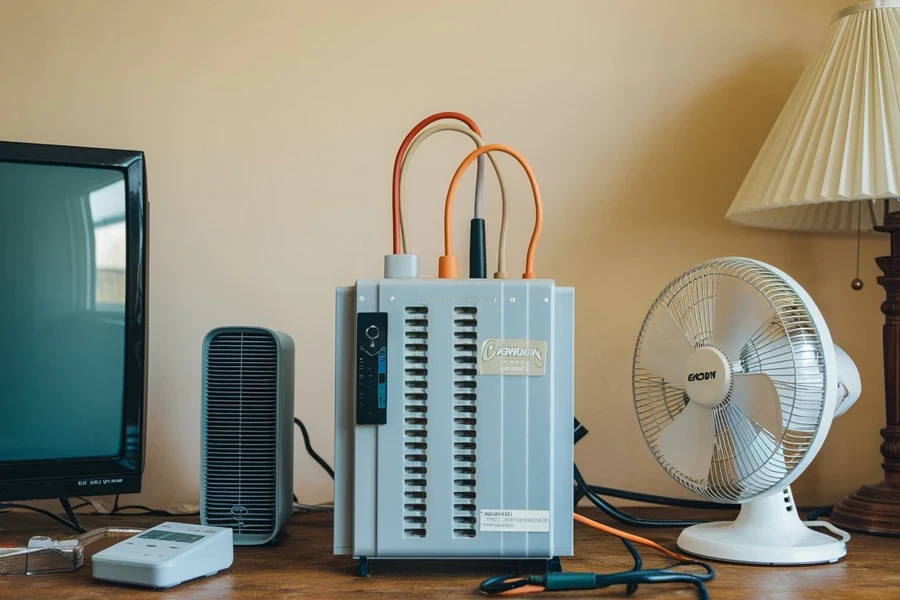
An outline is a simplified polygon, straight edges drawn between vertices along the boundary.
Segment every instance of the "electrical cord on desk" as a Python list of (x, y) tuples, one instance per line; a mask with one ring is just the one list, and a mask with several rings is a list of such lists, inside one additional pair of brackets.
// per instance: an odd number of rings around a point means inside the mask
[[(120, 496), (117, 494), (114, 499), (113, 507), (107, 512), (104, 512), (102, 504), (93, 502), (83, 497), (75, 497), (83, 502), (73, 507), (73, 510), (88, 506), (92, 506), (94, 512), (90, 513), (81, 513), (93, 516), (131, 517), (138, 516), (171, 516), (175, 517), (190, 516), (196, 516), (200, 514), (199, 511), (189, 511), (183, 512), (152, 508), (142, 505), (133, 505), (119, 506)], [(124, 512), (126, 511), (141, 511), (139, 512)]]
[(294, 420), (295, 424), (299, 427), (303, 438), (305, 447), (309, 455), (325, 470), (332, 480), (334, 479), (334, 471), (330, 465), (313, 449), (307, 429), (301, 420), (295, 417)]
[[(667, 497), (593, 485), (588, 485), (589, 489), (597, 495), (612, 497), (651, 504), (703, 510), (740, 510), (740, 504), (723, 504), (705, 501)], [(579, 485), (575, 485), (575, 505), (584, 495)]]
[[(141, 505), (128, 505), (119, 507), (117, 511), (108, 516), (195, 516), (201, 514), (197, 511), (187, 512), (175, 512), (162, 509), (155, 509)], [(143, 512), (134, 513), (132, 512), (127, 513), (123, 511), (136, 510)]]
[[(594, 521), (576, 513), (572, 516), (577, 521), (598, 530), (615, 536), (620, 539), (634, 559), (634, 565), (631, 570), (612, 574), (580, 573), (548, 573), (542, 576), (529, 576), (525, 577), (507, 576), (492, 577), (481, 583), (480, 590), (486, 594), (506, 596), (554, 591), (598, 589), (619, 585), (626, 585), (626, 595), (633, 595), (641, 584), (688, 583), (696, 587), (701, 600), (709, 600), (709, 594), (704, 584), (715, 579), (715, 572), (711, 566), (671, 551), (648, 539), (621, 531)], [(642, 558), (633, 543), (649, 547), (677, 561), (677, 563), (667, 568), (657, 569), (644, 569)], [(700, 566), (704, 573), (679, 572), (672, 569), (687, 566)]]
[[(664, 569), (637, 569), (616, 573), (607, 574), (564, 572), (537, 576), (515, 577), (503, 576), (493, 577), (482, 582), (479, 590), (489, 595), (507, 596), (538, 593), (548, 591), (559, 591), (600, 589), (618, 585), (626, 585), (626, 595), (632, 595), (639, 584), (687, 583), (696, 586), (700, 600), (709, 600), (710, 597), (705, 583), (714, 579), (715, 573), (709, 564), (694, 561), (680, 563)], [(673, 567), (689, 566), (692, 565), (701, 566), (706, 573), (691, 573), (674, 571)]]
[(14, 503), (0, 503), (0, 510), (8, 510), (17, 509), (26, 510), (38, 513), (52, 519), (68, 528), (73, 530), (78, 533), (85, 533), (84, 529), (77, 522), (72, 522), (48, 510), (26, 504)]
[(582, 494), (590, 500), (595, 506), (614, 519), (624, 524), (637, 527), (685, 527), (707, 522), (706, 520), (663, 520), (639, 518), (622, 511), (593, 492), (583, 478), (577, 466), (573, 465), (574, 478)]
[(832, 506), (826, 506), (815, 508), (810, 510), (807, 519), (811, 521), (814, 520), (818, 520), (824, 517), (830, 517), (834, 507)]
[[(83, 497), (76, 497), (82, 501), (75, 509), (90, 506), (94, 509), (93, 515), (112, 516), (194, 516), (199, 515), (199, 511), (183, 512), (177, 512), (161, 509), (154, 509), (140, 504), (119, 506), (120, 496), (116, 494), (112, 509), (108, 512), (101, 512), (94, 503)], [(306, 449), (310, 455), (328, 474), (333, 480), (335, 471), (315, 451), (312, 447), (307, 429), (303, 423), (298, 418), (294, 418), (295, 424), (300, 428)], [(334, 509), (330, 508), (316, 505), (296, 505), (307, 512), (314, 511), (327, 511)], [(25, 505), (20, 506), (35, 510), (42, 510)], [(64, 521), (59, 517), (53, 515), (57, 520)], [(68, 527), (73, 525), (68, 522), (64, 522)], [(294, 496), (295, 505), (298, 499)]]
[(74, 529), (80, 533), (86, 533), (86, 530), (81, 526), (68, 498), (66, 497), (60, 497), (59, 501), (66, 515), (69, 522), (74, 525)]

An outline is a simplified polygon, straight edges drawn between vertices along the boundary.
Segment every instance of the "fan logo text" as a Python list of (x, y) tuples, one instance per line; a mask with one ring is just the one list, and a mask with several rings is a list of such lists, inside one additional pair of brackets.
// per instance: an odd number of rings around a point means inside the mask
[(702, 372), (694, 373), (688, 375), (688, 380), (689, 382), (710, 380), (714, 380), (716, 377), (716, 371), (710, 371), (706, 372)]

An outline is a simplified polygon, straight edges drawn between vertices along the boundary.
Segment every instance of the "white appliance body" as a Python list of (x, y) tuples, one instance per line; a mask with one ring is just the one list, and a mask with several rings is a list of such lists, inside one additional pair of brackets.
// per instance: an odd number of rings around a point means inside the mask
[(336, 315), (335, 478), (334, 553), (360, 558), (361, 573), (367, 559), (549, 559), (573, 554), (574, 291), (547, 280), (457, 280), (385, 279), (359, 281), (355, 286), (337, 289)]
[(231, 566), (233, 561), (233, 550), (232, 529), (171, 522), (165, 522), (99, 552), (92, 557), (92, 570), (94, 578), (106, 581), (156, 588), (168, 588), (193, 579), (212, 575)]

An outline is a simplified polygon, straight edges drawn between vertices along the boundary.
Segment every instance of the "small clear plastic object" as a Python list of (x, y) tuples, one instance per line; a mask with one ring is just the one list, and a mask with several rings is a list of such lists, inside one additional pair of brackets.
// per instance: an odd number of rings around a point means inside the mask
[(98, 540), (109, 538), (123, 539), (140, 533), (144, 529), (132, 528), (107, 527), (93, 530), (75, 537), (59, 540), (55, 540), (47, 536), (35, 536), (30, 539), (27, 547), (0, 548), (0, 576), (9, 575), (33, 575), (72, 572), (83, 566), (85, 547)]
[(42, 548), (73, 548), (79, 545), (78, 539), (54, 540), (47, 536), (34, 536), (29, 541), (27, 546), (29, 549)]

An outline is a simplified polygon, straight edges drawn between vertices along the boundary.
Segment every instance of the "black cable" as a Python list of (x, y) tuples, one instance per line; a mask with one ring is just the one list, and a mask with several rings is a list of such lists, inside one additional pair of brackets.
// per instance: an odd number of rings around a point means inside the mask
[(86, 530), (80, 525), (69, 500), (67, 497), (60, 497), (59, 501), (68, 519), (74, 527), (73, 528), (80, 533), (86, 533)]
[(73, 510), (78, 510), (87, 506), (91, 506), (91, 503), (87, 501), (80, 497), (75, 497), (77, 498), (81, 500), (82, 500), (82, 502), (78, 504), (73, 506)]
[(709, 594), (706, 588), (705, 583), (715, 578), (715, 572), (711, 566), (705, 563), (692, 561), (678, 563), (673, 567), (693, 565), (701, 566), (707, 572), (702, 574), (674, 572), (671, 567), (665, 569), (635, 570), (606, 575), (596, 575), (596, 588), (604, 588), (619, 585), (639, 584), (687, 583), (696, 586), (700, 600), (709, 600)]
[[(111, 516), (195, 516), (201, 514), (198, 512), (173, 512), (161, 509), (155, 509), (142, 505), (127, 505), (118, 507), (116, 512), (108, 514)], [(140, 513), (123, 513), (127, 510), (140, 510)]]
[[(696, 587), (700, 600), (709, 600), (709, 594), (705, 584), (715, 578), (715, 572), (709, 564), (697, 561), (681, 561), (670, 567), (661, 569), (641, 569), (642, 563), (639, 554), (630, 542), (625, 545), (635, 559), (635, 568), (628, 571), (609, 574), (581, 573), (567, 572), (551, 573), (541, 576), (529, 576), (521, 577), (504, 575), (490, 578), (481, 583), (479, 590), (487, 594), (499, 594), (527, 586), (538, 586), (540, 591), (558, 591), (599, 589), (619, 585), (626, 585), (626, 594), (632, 595), (640, 584), (688, 583)], [(698, 566), (704, 569), (704, 573), (677, 572), (672, 569), (686, 566)]]
[[(115, 497), (113, 505), (110, 511), (105, 513), (97, 511), (92, 504), (83, 497), (74, 497), (84, 502), (72, 507), (73, 511), (86, 506), (91, 506), (95, 511), (87, 514), (105, 516), (194, 516), (199, 515), (199, 512), (173, 512), (161, 509), (155, 509), (142, 505), (137, 505), (119, 506), (120, 499), (118, 493)], [(137, 513), (124, 513), (125, 510), (138, 510), (143, 512)]]
[[(505, 576), (492, 577), (481, 583), (480, 590), (487, 594), (497, 594), (528, 586), (537, 586), (543, 591), (552, 591), (597, 589), (620, 585), (626, 585), (626, 595), (631, 596), (637, 591), (640, 584), (686, 583), (696, 587), (700, 600), (709, 600), (709, 594), (705, 584), (715, 578), (715, 571), (709, 564), (698, 561), (688, 560), (680, 561), (671, 567), (660, 569), (643, 569), (643, 560), (636, 547), (628, 539), (620, 538), (635, 562), (632, 570), (610, 574), (578, 573), (548, 573), (544, 576), (529, 576), (525, 577)], [(693, 521), (653, 520), (641, 519), (620, 511), (597, 495), (585, 482), (577, 466), (573, 465), (574, 478), (581, 492), (599, 508), (614, 518), (629, 525), (642, 527), (655, 526), (683, 526), (697, 524)], [(706, 572), (698, 574), (694, 573), (679, 572), (672, 569), (687, 566), (699, 566)]]
[(330, 465), (316, 453), (311, 444), (308, 432), (305, 426), (301, 420), (295, 417), (294, 420), (295, 424), (299, 427), (304, 441), (305, 447), (308, 453), (328, 474), (334, 480), (334, 471)]
[(79, 525), (72, 523), (50, 511), (25, 504), (13, 503), (2, 503), (0, 506), (0, 510), (9, 509), (21, 509), (36, 512), (48, 517), (61, 524), (79, 533), (84, 533), (84, 531)]
[(584, 480), (577, 466), (573, 465), (574, 478), (582, 493), (598, 508), (611, 517), (624, 524), (636, 527), (685, 527), (707, 522), (706, 520), (665, 520), (647, 519), (636, 517), (622, 511), (595, 494)]
[(740, 510), (740, 504), (723, 504), (698, 500), (682, 499), (617, 489), (593, 485), (588, 485), (589, 489), (596, 494), (604, 496), (620, 498), (645, 503), (667, 506), (706, 510)]
[(809, 520), (816, 520), (820, 519), (824, 517), (830, 517), (834, 507), (832, 506), (825, 506), (812, 509), (810, 511), (807, 518)]
[(480, 218), (472, 218), (470, 228), (470, 254), (469, 279), (483, 279), (487, 278), (487, 272), (485, 221)]
[[(619, 538), (631, 555), (634, 561), (634, 565), (631, 571), (640, 571), (643, 566), (643, 561), (641, 555), (633, 544), (628, 540), (624, 538)], [(630, 596), (637, 592), (638, 588), (638, 582), (631, 582), (626, 585), (626, 596)]]

